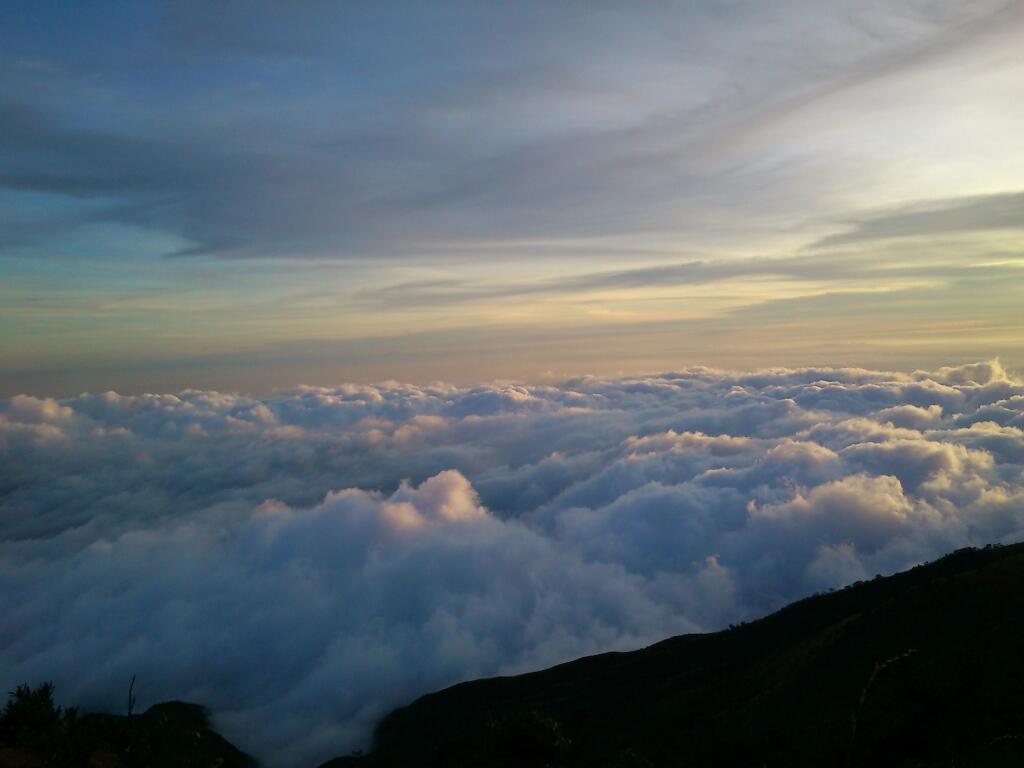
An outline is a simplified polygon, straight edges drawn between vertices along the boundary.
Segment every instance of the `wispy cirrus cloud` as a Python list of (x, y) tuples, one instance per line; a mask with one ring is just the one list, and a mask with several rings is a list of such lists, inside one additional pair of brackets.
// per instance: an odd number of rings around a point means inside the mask
[[(927, 254), (918, 247), (903, 249), (896, 247), (851, 251), (849, 245), (875, 240), (905, 237), (930, 238), (940, 234), (1019, 229), (1024, 227), (1016, 213), (1022, 195), (1014, 194), (979, 200), (974, 198), (942, 208), (899, 212), (866, 220), (847, 233), (831, 236), (807, 247), (800, 255), (747, 258), (691, 260), (632, 269), (579, 273), (564, 277), (515, 282), (440, 279), (400, 283), (359, 292), (355, 298), (358, 304), (383, 307), (400, 303), (406, 307), (442, 305), (542, 296), (590, 296), (603, 292), (705, 285), (748, 279), (793, 281), (810, 285), (809, 293), (852, 291), (863, 290), (867, 281), (882, 281), (889, 290), (899, 290), (928, 279), (952, 282), (973, 277), (992, 278), (1002, 270), (1010, 277), (1017, 277), (1019, 254), (1011, 248), (1001, 253), (990, 244), (958, 241), (955, 253), (933, 240)], [(1009, 262), (1000, 266), (991, 262), (1001, 257)]]
[[(1013, 3), (898, 5), (882, 2), (845, 9), (794, 0), (765, 9), (753, 3), (734, 3), (726, 14), (712, 3), (667, 5), (658, 12), (549, 7), (538, 3), (508, 9), (452, 3), (403, 12), (318, 4), (282, 15), (278, 3), (250, 5), (160, 4), (137, 24), (152, 33), (145, 48), (126, 30), (124, 46), (112, 51), (89, 32), (103, 16), (83, 9), (71, 14), (85, 34), (63, 46), (35, 27), (10, 42), (18, 61), (48, 61), (49, 67), (15, 67), (3, 90), (3, 159), (0, 181), (9, 191), (111, 201), (95, 217), (169, 233), (193, 244), (188, 252), (225, 256), (364, 258), (414, 257), (416, 250), (437, 241), (687, 233), (707, 244), (723, 208), (792, 218), (794, 205), (818, 212), (828, 181), (813, 171), (818, 159), (782, 140), (768, 168), (758, 154), (759, 135), (855, 88), (959, 54), (961, 48), (1020, 22)], [(102, 108), (82, 102), (82, 92), (95, 93)], [(786, 52), (799, 39), (799, 56)]]

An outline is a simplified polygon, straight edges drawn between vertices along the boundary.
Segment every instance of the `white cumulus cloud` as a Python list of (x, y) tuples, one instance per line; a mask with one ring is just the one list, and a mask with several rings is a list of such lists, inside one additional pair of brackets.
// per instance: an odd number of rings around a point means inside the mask
[(262, 398), (198, 391), (159, 395), (83, 395), (58, 402), (22, 395), (0, 403), (0, 685), (53, 679), (66, 701), (118, 710), (128, 678), (137, 674), (140, 705), (177, 697), (205, 703), (227, 736), (272, 765), (302, 765), (367, 745), (375, 722), (389, 709), (428, 691), (467, 678), (533, 669), (592, 652), (636, 647), (675, 633), (713, 629), (769, 611), (803, 595), (912, 565), (960, 546), (1024, 539), (1024, 383), (994, 362), (909, 374), (853, 369), (776, 369), (744, 375), (699, 368), (644, 377), (570, 380), (556, 386), (488, 385), (471, 388), (401, 385), (309, 387)]

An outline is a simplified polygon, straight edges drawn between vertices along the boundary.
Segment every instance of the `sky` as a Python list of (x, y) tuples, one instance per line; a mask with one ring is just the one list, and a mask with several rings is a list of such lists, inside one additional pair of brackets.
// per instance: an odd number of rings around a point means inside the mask
[(595, 652), (636, 648), (678, 633), (711, 631), (765, 614), (804, 596), (910, 567), (960, 547), (1024, 541), (1024, 1), (995, 0), (773, 0), (437, 2), (66, 2), (5, 0), (0, 6), (0, 691), (52, 679), (60, 703), (118, 713), (133, 675), (140, 708), (174, 698), (209, 706), (215, 727), (270, 768), (300, 768), (371, 745), (373, 726), (392, 708), (463, 679), (533, 670)]
[(744, 370), (775, 366), (859, 366), (907, 372), (997, 358), (1010, 370), (1024, 368), (1024, 101), (1024, 2), (1001, 0), (846, 0), (469, 3), (282, 2), (7, 2), (0, 8), (0, 395), (72, 396), (84, 391), (167, 392), (191, 388), (264, 394), (304, 384), (513, 380), (539, 384), (587, 374), (626, 375), (698, 365)]

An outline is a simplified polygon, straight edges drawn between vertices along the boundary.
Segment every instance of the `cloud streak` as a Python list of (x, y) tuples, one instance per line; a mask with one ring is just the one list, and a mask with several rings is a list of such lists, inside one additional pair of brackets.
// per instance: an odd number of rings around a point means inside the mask
[(140, 701), (182, 696), (207, 703), (227, 735), (275, 765), (306, 764), (365, 744), (373, 724), (388, 709), (425, 692), (465, 678), (526, 670), (594, 651), (635, 647), (670, 634), (711, 629), (764, 613), (800, 596), (911, 565), (962, 545), (1024, 539), (1024, 384), (994, 362), (909, 374), (860, 369), (773, 369), (747, 375), (700, 368), (637, 378), (580, 378), (549, 386), (416, 387), (399, 384), (298, 389), (261, 399), (201, 390), (169, 395), (85, 395), (61, 401), (18, 396), (0, 404), (0, 666), (3, 685), (52, 677), (70, 701), (117, 708), (126, 678), (138, 673)]
[[(945, 281), (997, 276), (1001, 268), (985, 261), (994, 257), (990, 252), (971, 253), (969, 248), (943, 259), (930, 252), (924, 255), (911, 251), (886, 251), (851, 254), (835, 246), (884, 238), (922, 236), (953, 232), (1020, 228), (1021, 217), (1012, 215), (1023, 195), (1004, 195), (993, 200), (971, 200), (926, 213), (896, 213), (860, 224), (848, 233), (830, 237), (808, 247), (808, 251), (831, 246), (825, 253), (776, 257), (695, 260), (634, 269), (581, 273), (566, 277), (519, 283), (472, 283), (453, 279), (400, 283), (357, 294), (355, 304), (383, 309), (399, 303), (404, 307), (426, 307), (529, 297), (591, 295), (607, 292), (706, 285), (748, 279), (775, 279), (822, 285), (835, 292), (863, 290), (868, 281), (881, 281), (890, 289), (900, 289), (929, 278)], [(1010, 277), (1015, 277), (1016, 264), (1002, 265)], [(988, 211), (988, 202), (994, 202), (994, 211)], [(985, 212), (977, 217), (970, 215), (978, 211)], [(960, 217), (949, 213), (962, 212)]]
[(910, 237), (930, 237), (967, 232), (982, 232), (990, 230), (1019, 230), (1024, 228), (1024, 193), (1014, 192), (921, 203), (896, 209), (854, 222), (848, 231), (826, 237), (816, 245), (826, 246), (882, 239)]

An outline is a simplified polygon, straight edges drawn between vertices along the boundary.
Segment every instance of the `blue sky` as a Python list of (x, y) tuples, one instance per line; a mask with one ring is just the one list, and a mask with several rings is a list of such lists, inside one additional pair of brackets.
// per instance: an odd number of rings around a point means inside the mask
[(1024, 365), (1021, 250), (1024, 107), (1018, 106), (1024, 15), (1021, 2), (789, 2), (585, 3), (5, 3), (0, 36), (0, 394), (211, 387), (259, 391), (309, 382), (560, 377), (573, 374), (664, 370), (691, 363), (743, 368), (783, 365), (856, 364), (908, 369), (999, 356), (1011, 367)]

